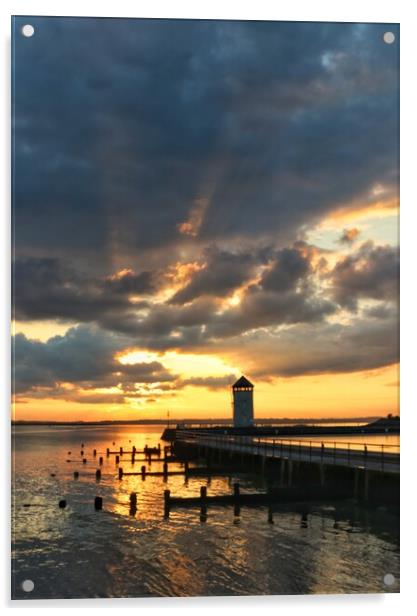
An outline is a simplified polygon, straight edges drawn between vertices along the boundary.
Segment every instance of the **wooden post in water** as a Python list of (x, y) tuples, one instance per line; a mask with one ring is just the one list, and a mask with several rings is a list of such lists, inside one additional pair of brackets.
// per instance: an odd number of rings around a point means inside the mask
[(136, 450), (132, 449), (131, 462), (133, 465), (135, 462), (135, 451)]
[(120, 456), (124, 455), (123, 454), (123, 448), (124, 447), (120, 446)]
[(130, 506), (131, 510), (134, 509), (136, 510), (137, 506), (137, 494), (134, 492), (133, 491), (130, 495), (129, 499), (130, 501)]
[(160, 459), (161, 455), (161, 446), (159, 442), (158, 444), (158, 456)]
[(97, 451), (95, 448), (93, 451), (93, 457), (96, 457), (97, 455)]
[(108, 447), (106, 450), (106, 457), (109, 457), (110, 455), (110, 450)]
[(96, 480), (100, 480), (101, 478), (101, 471), (102, 470), (98, 469), (96, 471)]
[(164, 462), (163, 465), (163, 471), (164, 477), (167, 477), (168, 471), (168, 466), (167, 462)]
[(94, 506), (95, 510), (102, 510), (103, 504), (103, 498), (99, 496), (96, 496), (94, 502)]
[(118, 465), (120, 460), (119, 455), (116, 455), (115, 458), (115, 464)]
[(74, 479), (78, 479), (79, 477), (79, 473), (78, 471), (74, 471)]
[(118, 470), (118, 475), (120, 481), (123, 477), (123, 468), (121, 467), (120, 466)]
[(81, 450), (80, 455), (83, 456), (84, 456), (84, 450)]
[(238, 483), (234, 483), (233, 486), (234, 506), (234, 516), (239, 516), (240, 514), (240, 484)]
[(87, 463), (87, 459), (83, 458), (83, 462), (82, 460), (83, 464), (85, 464)]
[(184, 473), (186, 477), (188, 476), (189, 472), (189, 462), (187, 461), (185, 461), (184, 468)]
[(103, 465), (103, 457), (99, 457), (99, 465)]
[(268, 508), (268, 523), (273, 524), (274, 524), (273, 515), (272, 505), (273, 504), (269, 503)]
[(67, 503), (65, 499), (63, 499), (59, 501), (58, 505), (60, 509), (62, 509), (66, 508)]
[(205, 486), (201, 486), (200, 491), (200, 501), (201, 505), (200, 518), (201, 521), (206, 521), (207, 515), (207, 487)]
[(141, 469), (142, 480), (145, 480), (146, 472), (146, 467), (147, 466), (143, 465), (142, 464)]
[(167, 518), (169, 517), (170, 507), (170, 490), (168, 489), (164, 491), (164, 517)]

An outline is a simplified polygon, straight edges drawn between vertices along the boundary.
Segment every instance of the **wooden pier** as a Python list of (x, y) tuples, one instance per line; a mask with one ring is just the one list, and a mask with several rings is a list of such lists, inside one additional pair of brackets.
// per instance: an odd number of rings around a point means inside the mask
[(357, 444), (348, 442), (340, 443), (324, 440), (320, 442), (311, 440), (279, 439), (268, 440), (264, 438), (257, 437), (214, 434), (207, 431), (177, 430), (176, 439), (173, 446), (178, 451), (185, 447), (206, 455), (210, 453), (216, 453), (219, 461), (226, 455), (236, 455), (256, 457), (263, 461), (272, 460), (283, 460), (313, 464), (317, 464), (328, 467), (333, 466), (352, 468), (357, 468), (386, 473), (399, 474), (400, 470), (400, 454), (392, 451), (382, 445), (376, 450), (366, 445), (358, 449)]

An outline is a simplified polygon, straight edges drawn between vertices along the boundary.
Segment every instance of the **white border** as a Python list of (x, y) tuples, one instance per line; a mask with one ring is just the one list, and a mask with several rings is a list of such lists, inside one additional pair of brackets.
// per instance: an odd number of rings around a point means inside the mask
[[(227, 0), (212, 0), (204, 5), (186, 0), (156, 0), (146, 3), (119, 0), (113, 4), (86, 0), (60, 1), (5, 1), (1, 4), (3, 58), (1, 64), (1, 116), (5, 130), (1, 151), (2, 163), (0, 167), (5, 188), (0, 228), (3, 235), (0, 270), (3, 314), (0, 343), (4, 353), (0, 387), (5, 407), (3, 411), (2, 486), (4, 497), (0, 510), (3, 522), (0, 547), (1, 559), (1, 603), (7, 609), (40, 611), (47, 607), (60, 610), (107, 609), (115, 612), (121, 608), (144, 609), (154, 612), (169, 610), (174, 613), (193, 610), (205, 614), (217, 609), (237, 609), (243, 614), (251, 614), (256, 607), (268, 611), (283, 610), (296, 614), (346, 614), (357, 609), (381, 615), (400, 609), (402, 613), (412, 613), (414, 604), (415, 566), (414, 550), (415, 542), (413, 498), (415, 494), (414, 461), (412, 457), (416, 434), (415, 349), (416, 345), (415, 308), (416, 229), (415, 180), (416, 139), (415, 120), (415, 87), (414, 82), (416, 49), (415, 40), (416, 20), (412, 2), (360, 0), (346, 0), (342, 3), (331, 0), (301, 0), (286, 2), (259, 0), (255, 3)], [(377, 595), (229, 598), (42, 601), (36, 602), (10, 602), (9, 549), (9, 429), (8, 371), (9, 361), (9, 277), (10, 242), (9, 237), (10, 169), (10, 106), (9, 102), (10, 22), (10, 14), (33, 15), (53, 15), (247, 19), (267, 19), (313, 21), (392, 22), (401, 23), (401, 267), (401, 351), (402, 475), (402, 512), (401, 595)]]

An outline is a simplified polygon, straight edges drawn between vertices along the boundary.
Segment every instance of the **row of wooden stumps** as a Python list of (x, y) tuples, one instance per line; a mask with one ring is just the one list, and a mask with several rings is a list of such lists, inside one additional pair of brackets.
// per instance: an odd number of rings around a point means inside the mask
[(120, 480), (126, 475), (129, 476), (141, 476), (143, 481), (147, 476), (161, 476), (165, 478), (169, 476), (176, 475), (188, 475), (189, 471), (189, 463), (185, 461), (184, 467), (184, 471), (168, 471), (168, 462), (164, 461), (162, 471), (148, 471), (144, 465), (141, 466), (140, 472), (127, 472), (121, 467), (119, 467), (118, 472), (118, 476)]
[[(146, 444), (143, 450), (138, 451), (134, 445), (130, 451), (125, 451), (121, 445), (118, 451), (113, 451), (108, 448), (106, 450), (106, 457), (110, 457), (110, 455), (116, 455), (116, 464), (124, 454), (132, 455), (131, 456), (132, 463), (134, 463), (136, 455), (140, 454), (144, 455), (146, 460), (151, 460), (152, 456), (155, 455), (159, 458), (161, 457), (161, 446), (159, 442), (157, 447), (150, 447)], [(165, 446), (164, 451), (166, 457), (167, 452), (170, 448), (169, 446)], [(96, 449), (93, 452), (94, 457), (96, 454)]]
[(240, 484), (237, 482), (233, 484), (233, 495), (227, 495), (207, 497), (207, 486), (200, 486), (200, 497), (182, 498), (176, 498), (172, 497), (169, 489), (164, 490), (164, 517), (169, 519), (170, 511), (172, 506), (198, 506), (200, 509), (200, 521), (207, 521), (207, 510), (209, 502), (220, 504), (233, 504), (235, 518), (240, 516), (241, 505), (248, 501), (252, 501), (251, 496), (260, 497), (265, 497), (266, 502), (268, 509), (268, 515), (267, 519), (270, 524), (274, 524), (273, 515), (272, 503), (268, 501), (268, 494), (248, 495), (250, 494), (242, 495), (240, 491)]

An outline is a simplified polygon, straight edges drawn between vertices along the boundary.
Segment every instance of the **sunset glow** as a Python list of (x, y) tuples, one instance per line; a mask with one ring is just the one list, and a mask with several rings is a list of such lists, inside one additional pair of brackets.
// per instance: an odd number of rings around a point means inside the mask
[[(398, 91), (396, 46), (381, 46), (383, 25), (323, 24), (320, 43), (305, 25), (299, 31), (309, 50), (300, 54), (286, 25), (281, 25), (282, 38), (269, 36), (268, 24), (194, 22), (180, 37), (163, 39), (168, 47), (163, 58), (159, 52), (164, 23), (146, 22), (146, 36), (115, 37), (122, 49), (113, 56), (101, 37), (91, 34), (97, 47), (75, 80), (61, 67), (79, 65), (79, 48), (64, 45), (59, 63), (45, 51), (45, 65), (35, 64), (25, 40), (18, 47), (21, 89), (16, 89), (15, 114), (16, 229), (13, 272), (14, 419), (37, 420), (141, 419), (188, 418), (230, 418), (230, 385), (243, 373), (255, 386), (255, 419), (375, 416), (398, 412), (398, 208), (399, 204), (397, 135)], [(40, 71), (45, 91), (34, 98), (25, 92)], [(49, 91), (63, 92), (59, 99), (50, 99)], [(129, 59), (141, 58), (141, 72)], [(279, 71), (275, 58), (286, 58)], [(140, 105), (132, 104), (140, 91)], [(47, 39), (38, 38), (40, 48)]]

